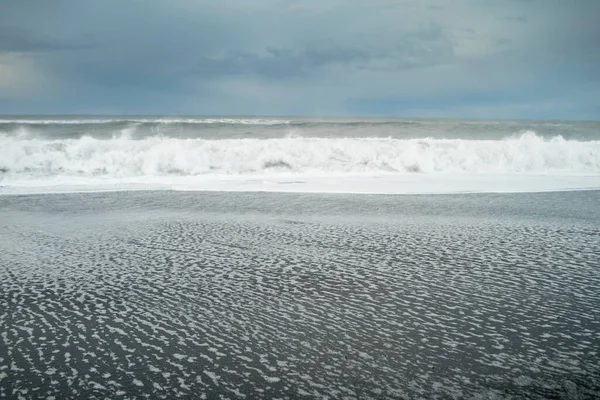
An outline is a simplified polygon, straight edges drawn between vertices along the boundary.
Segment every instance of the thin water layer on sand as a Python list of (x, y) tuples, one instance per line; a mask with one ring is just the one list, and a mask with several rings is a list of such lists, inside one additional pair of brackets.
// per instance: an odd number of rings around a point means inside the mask
[(510, 193), (591, 190), (600, 190), (600, 173), (580, 176), (569, 174), (541, 175), (523, 174), (519, 175), (485, 174), (457, 175), (450, 174), (438, 175), (423, 175), (419, 174), (405, 175), (394, 174), (358, 175), (340, 175), (318, 176), (288, 174), (288, 175), (234, 176), (189, 177), (142, 179), (123, 181), (104, 180), (82, 178), (76, 181), (62, 178), (36, 180), (10, 185), (0, 186), (0, 195), (101, 192), (110, 191), (168, 190), (185, 191), (225, 191), (258, 192), (315, 193), (377, 194), (444, 194), (467, 193)]
[(401, 196), (370, 196), (149, 192), (0, 197), (0, 397), (118, 398), (277, 398), (597, 398), (600, 394), (600, 209), (600, 192), (581, 192), (507, 195)]

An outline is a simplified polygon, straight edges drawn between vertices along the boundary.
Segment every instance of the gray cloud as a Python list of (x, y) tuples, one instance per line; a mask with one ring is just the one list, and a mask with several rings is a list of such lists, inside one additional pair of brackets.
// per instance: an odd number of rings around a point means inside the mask
[(329, 67), (337, 67), (372, 70), (398, 70), (436, 65), (447, 61), (454, 56), (452, 45), (449, 40), (442, 35), (441, 30), (432, 29), (415, 34), (402, 37), (389, 44), (387, 48), (379, 47), (327, 47), (323, 46), (292, 48), (280, 48), (268, 46), (264, 51), (259, 54), (235, 52), (216, 57), (202, 57), (198, 59), (195, 72), (204, 76), (213, 76), (254, 74), (272, 78), (302, 77), (319, 74), (321, 69)]
[(97, 46), (98, 44), (93, 38), (88, 36), (82, 40), (59, 40), (59, 39), (34, 33), (29, 29), (19, 27), (7, 26), (0, 26), (0, 52), (39, 52), (63, 50), (72, 50), (92, 48)]
[[(131, 0), (94, 2), (66, 0), (46, 1), (34, 0), (25, 2), (0, 2), (0, 92), (10, 84), (10, 97), (4, 93), (0, 105), (5, 112), (20, 111), (43, 112), (48, 109), (63, 112), (114, 110), (122, 112), (191, 113), (361, 113), (356, 105), (365, 104), (364, 112), (375, 113), (367, 104), (378, 104), (384, 112), (399, 114), (412, 102), (432, 111), (472, 110), (485, 98), (485, 111), (493, 110), (494, 102), (509, 110), (505, 102), (544, 103), (544, 110), (551, 108), (549, 98), (568, 96), (573, 104), (581, 104), (580, 110), (592, 110), (593, 94), (578, 99), (576, 87), (599, 94), (600, 49), (599, 4), (596, 0), (546, 1), (501, 0), (493, 2), (456, 1), (450, 6), (437, 0), (406, 2), (391, 0), (327, 0), (269, 0), (216, 2), (207, 0), (139, 1)], [(26, 104), (17, 102), (18, 85), (27, 83), (29, 97), (39, 94), (39, 98)], [(23, 54), (22, 58), (2, 58), (2, 54)], [(577, 107), (570, 108), (569, 115), (575, 116)], [(383, 107), (395, 103), (400, 109)]]

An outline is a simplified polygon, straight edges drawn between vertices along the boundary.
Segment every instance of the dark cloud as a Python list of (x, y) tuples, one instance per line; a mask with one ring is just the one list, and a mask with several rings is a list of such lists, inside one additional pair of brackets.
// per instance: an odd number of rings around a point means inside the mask
[(97, 42), (93, 37), (88, 36), (80, 40), (62, 40), (33, 32), (28, 29), (11, 26), (0, 26), (0, 52), (41, 52), (63, 50), (89, 49), (98, 46)]
[(296, 50), (267, 47), (265, 51), (261, 54), (231, 53), (216, 57), (200, 57), (194, 69), (199, 75), (212, 77), (216, 76), (254, 74), (272, 78), (282, 78), (303, 76), (315, 73), (320, 68), (334, 64), (350, 64), (359, 65), (369, 61), (374, 56), (361, 49), (345, 49), (341, 48), (325, 50), (309, 49)]
[(273, 78), (301, 77), (319, 74), (322, 68), (337, 67), (372, 70), (398, 70), (435, 65), (444, 62), (453, 57), (453, 49), (451, 43), (438, 32), (427, 31), (418, 35), (408, 36), (398, 39), (387, 48), (341, 47), (306, 47), (297, 49), (287, 48), (267, 47), (261, 54), (235, 53), (230, 53), (217, 57), (199, 57), (194, 71), (200, 75), (212, 77), (216, 76), (252, 74)]
[[(389, 113), (407, 109), (412, 99), (419, 108), (444, 111), (470, 109), (480, 104), (493, 111), (493, 103), (506, 108), (508, 103), (547, 103), (570, 95), (570, 116), (586, 115), (598, 109), (600, 65), (600, 4), (597, 0), (549, 1), (504, 0), (484, 2), (456, 0), (451, 7), (437, 0), (402, 2), (394, 0), (327, 0), (268, 0), (242, 1), (174, 0), (170, 2), (156, 0), (54, 1), (33, 0), (27, 1), (0, 1), (0, 93), (0, 106), (4, 111), (59, 112), (114, 110), (121, 112), (191, 113), (362, 113), (375, 113), (377, 106)], [(28, 101), (18, 98), (19, 85), (27, 85)], [(585, 88), (587, 96), (579, 96), (574, 88)]]

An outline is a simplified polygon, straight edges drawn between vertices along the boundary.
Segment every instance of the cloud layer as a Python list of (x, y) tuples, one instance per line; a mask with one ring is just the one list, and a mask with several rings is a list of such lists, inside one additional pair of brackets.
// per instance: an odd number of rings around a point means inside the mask
[(155, 0), (110, 0), (91, 2), (61, 0), (54, 1), (0, 2), (0, 105), (2, 113), (251, 114), (274, 115), (373, 115), (505, 118), (553, 118), (600, 119), (600, 2), (593, 0), (554, 0), (444, 1), (344, 0), (286, 0), (226, 1), (178, 0), (167, 2)]

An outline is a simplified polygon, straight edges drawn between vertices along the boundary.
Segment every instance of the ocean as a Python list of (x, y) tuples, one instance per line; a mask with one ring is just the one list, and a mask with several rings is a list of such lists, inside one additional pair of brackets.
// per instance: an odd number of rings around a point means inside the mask
[(139, 189), (277, 191), (311, 192), (402, 193), (498, 192), (564, 190), (600, 187), (600, 122), (528, 121), (496, 121), (315, 118), (123, 117), (5, 116), (0, 118), (0, 193), (19, 193)]
[(589, 122), (241, 118), (3, 117), (0, 131), (0, 398), (153, 398), (506, 399), (592, 399), (600, 397), (600, 124)]

